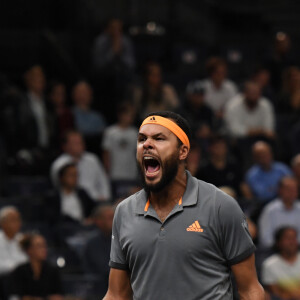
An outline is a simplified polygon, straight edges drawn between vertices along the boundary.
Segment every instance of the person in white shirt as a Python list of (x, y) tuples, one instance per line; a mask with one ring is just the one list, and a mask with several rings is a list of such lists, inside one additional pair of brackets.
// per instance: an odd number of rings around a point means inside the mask
[(14, 268), (28, 260), (26, 256), (21, 249), (19, 245), (19, 240), (21, 236), (20, 231), (22, 223), (20, 213), (15, 207), (11, 206), (5, 206), (0, 211), (0, 224), (1, 228), (0, 235), (0, 276), (5, 275), (11, 272)]
[(78, 182), (79, 186), (85, 189), (91, 198), (92, 198), (96, 201), (106, 201), (110, 200), (111, 196), (110, 183), (103, 166), (101, 162), (96, 155), (85, 151), (85, 146), (84, 141), (80, 133), (76, 131), (69, 131), (66, 135), (63, 145), (64, 153), (59, 156), (52, 164), (50, 174), (54, 186), (58, 187), (58, 173), (61, 167), (67, 163), (74, 162), (77, 164), (79, 177)]
[(274, 240), (274, 234), (278, 228), (289, 225), (295, 227), (298, 232), (298, 242), (300, 242), (300, 203), (298, 199), (297, 200), (298, 195), (297, 182), (295, 178), (291, 177), (285, 177), (281, 179), (279, 186), (279, 198), (272, 201), (264, 207), (258, 222), (259, 226), (259, 245), (264, 248), (272, 247)]
[(206, 69), (209, 77), (202, 82), (205, 88), (205, 101), (208, 106), (214, 111), (215, 115), (218, 119), (223, 119), (224, 108), (226, 104), (231, 99), (237, 94), (237, 88), (235, 84), (227, 78), (227, 65), (225, 61), (221, 58), (217, 57), (211, 57), (206, 64)]
[(265, 98), (261, 96), (261, 89), (256, 82), (247, 81), (244, 86), (244, 90), (243, 94), (239, 94), (228, 102), (225, 108), (225, 122), (229, 136), (236, 138), (259, 137), (274, 138), (274, 133), (275, 121), (274, 110), (271, 103)]
[[(114, 192), (122, 185), (126, 191), (126, 185), (128, 188), (136, 183), (137, 177), (137, 170), (135, 154), (136, 150), (136, 141), (138, 133), (137, 128), (132, 125), (133, 124), (135, 112), (133, 107), (129, 104), (123, 103), (118, 108), (118, 122), (108, 127), (104, 132), (102, 145), (103, 151), (103, 162), (109, 174), (113, 184), (113, 188)], [(118, 197), (122, 195), (115, 195)]]
[(295, 228), (291, 227), (281, 227), (276, 231), (275, 237), (277, 253), (271, 256), (264, 261), (262, 267), (262, 282), (272, 295), (272, 296), (279, 297), (275, 299), (286, 299), (295, 300), (300, 299), (300, 253), (298, 249), (299, 245), (297, 239), (297, 232)]

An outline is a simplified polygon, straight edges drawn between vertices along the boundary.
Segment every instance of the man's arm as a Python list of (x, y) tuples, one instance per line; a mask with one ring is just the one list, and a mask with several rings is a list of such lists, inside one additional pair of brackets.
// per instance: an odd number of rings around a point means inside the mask
[(240, 300), (265, 300), (265, 293), (263, 288), (258, 281), (256, 271), (254, 253), (252, 255), (239, 263), (235, 264), (231, 266), (231, 270), (233, 271), (235, 279), (237, 284)]
[(109, 278), (109, 285), (108, 290), (103, 300), (132, 300), (132, 291), (128, 272), (124, 270), (122, 270), (111, 268)]

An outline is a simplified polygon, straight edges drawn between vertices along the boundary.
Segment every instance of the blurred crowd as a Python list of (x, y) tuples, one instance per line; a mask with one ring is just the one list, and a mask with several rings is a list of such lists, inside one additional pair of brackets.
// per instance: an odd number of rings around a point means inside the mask
[(81, 78), (70, 87), (59, 78), (47, 78), (47, 71), (39, 64), (32, 65), (23, 75), (22, 86), (12, 82), (3, 73), (0, 79), (0, 173), (2, 183), (0, 187), (0, 299), (36, 300), (41, 299), (101, 299), (107, 289), (111, 229), (115, 204), (141, 188), (135, 159), (136, 141), (139, 124), (149, 112), (164, 110), (175, 111), (187, 119), (193, 131), (190, 154), (187, 160), (187, 168), (196, 178), (212, 183), (236, 199), (247, 216), (249, 229), (257, 247), (256, 262), (259, 278), (269, 294), (270, 299), (300, 299), (300, 201), (300, 61), (291, 54), (292, 41), (286, 33), (279, 32), (274, 39), (272, 55), (258, 62), (254, 72), (235, 82), (230, 79), (230, 69), (226, 59), (216, 56), (208, 57), (202, 68), (207, 76), (189, 81), (184, 90), (164, 80), (164, 71), (159, 61), (150, 61), (138, 72), (133, 42), (124, 34), (121, 20), (113, 19), (108, 22), (106, 29), (96, 38), (91, 51), (92, 66), (89, 78)]

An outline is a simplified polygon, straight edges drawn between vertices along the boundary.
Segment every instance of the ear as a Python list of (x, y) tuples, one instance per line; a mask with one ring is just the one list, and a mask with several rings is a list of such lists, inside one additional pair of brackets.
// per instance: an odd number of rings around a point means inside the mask
[(179, 160), (185, 160), (187, 158), (189, 151), (188, 147), (186, 145), (182, 145), (180, 146), (179, 155)]

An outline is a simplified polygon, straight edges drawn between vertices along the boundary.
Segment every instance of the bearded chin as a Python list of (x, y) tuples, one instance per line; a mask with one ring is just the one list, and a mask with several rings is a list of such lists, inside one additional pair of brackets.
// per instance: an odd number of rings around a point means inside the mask
[(142, 185), (147, 194), (151, 193), (149, 192), (157, 193), (161, 191), (167, 187), (175, 178), (177, 174), (179, 166), (179, 160), (176, 152), (176, 155), (174, 155), (167, 159), (161, 166), (162, 175), (160, 181), (155, 184), (147, 184), (145, 180), (145, 173), (143, 165), (138, 163), (138, 168), (142, 182)]

